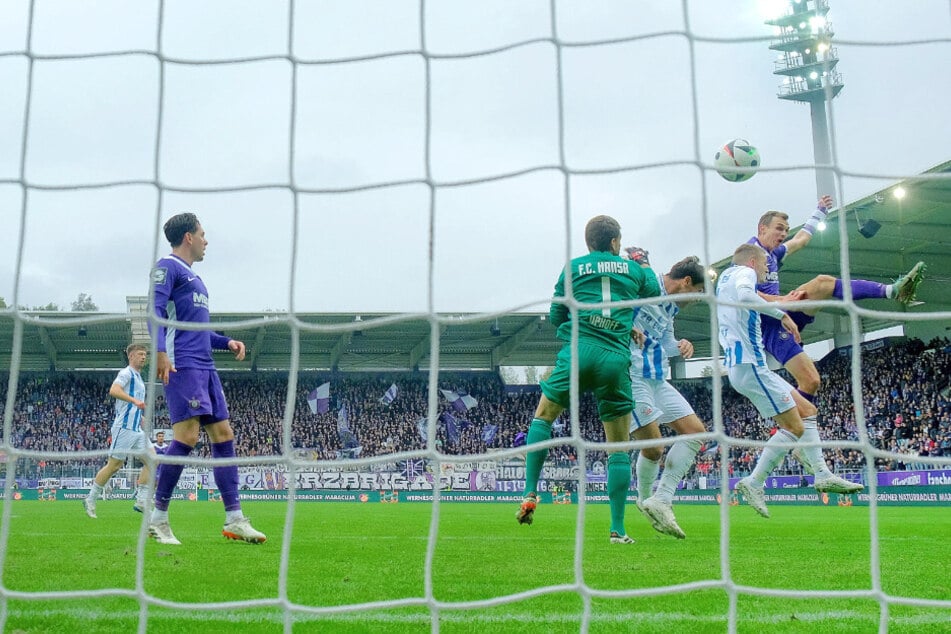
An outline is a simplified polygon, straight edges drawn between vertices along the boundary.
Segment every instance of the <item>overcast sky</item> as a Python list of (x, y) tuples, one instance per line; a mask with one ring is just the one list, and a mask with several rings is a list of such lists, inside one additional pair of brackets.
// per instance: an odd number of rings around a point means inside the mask
[[(423, 29), (417, 0), (297, 1), (291, 43), (287, 2), (165, 1), (160, 47), (165, 70), (157, 59), (158, 2), (36, 0), (28, 60), (28, 1), (0, 2), (0, 297), (13, 301), (24, 181), (39, 188), (28, 190), (18, 303), (67, 305), (84, 291), (105, 311), (125, 311), (125, 296), (146, 294), (150, 264), (169, 249), (155, 227), (176, 211), (198, 212), (211, 244), (197, 269), (209, 287), (212, 312), (288, 309), (309, 312), (399, 312), (429, 309), (429, 266), (433, 266), (433, 308), (440, 312), (488, 312), (520, 307), (544, 311), (564, 259), (584, 253), (582, 226), (594, 214), (607, 213), (621, 220), (625, 242), (646, 247), (659, 270), (691, 253), (719, 260), (752, 234), (757, 217), (769, 207), (790, 211), (794, 225), (806, 220), (816, 198), (814, 174), (808, 170), (762, 172), (746, 183), (732, 184), (691, 164), (569, 177), (557, 168), (470, 184), (507, 173), (564, 165), (568, 172), (629, 168), (670, 161), (707, 161), (728, 138), (745, 137), (760, 149), (766, 167), (803, 166), (813, 159), (808, 106), (776, 99), (779, 82), (767, 41), (693, 41), (678, 33), (688, 28), (699, 38), (770, 38), (760, 1), (557, 1), (553, 21), (548, 0), (427, 2)], [(845, 170), (887, 178), (845, 178), (836, 196), (847, 202), (950, 159), (951, 133), (946, 111), (951, 100), (951, 1), (829, 0), (845, 89), (833, 104), (831, 122), (838, 165)], [(374, 187), (345, 193), (298, 193), (296, 288), (291, 288), (295, 191)], [(149, 183), (59, 191), (45, 188), (157, 179), (166, 190)], [(199, 62), (286, 55), (290, 49), (300, 64), (278, 59), (229, 64)], [(123, 51), (141, 54), (56, 60), (42, 58)], [(308, 63), (402, 52), (408, 54), (341, 63)], [(25, 160), (21, 144), (27, 95), (30, 103)], [(547, 40), (488, 54), (465, 56), (536, 39)], [(174, 191), (198, 188), (240, 190), (208, 193)], [(432, 199), (434, 244), (430, 263), (430, 203)], [(292, 102), (296, 113), (293, 158), (291, 148)], [(633, 36), (633, 42), (591, 44)], [(907, 45), (936, 37), (944, 42)]]

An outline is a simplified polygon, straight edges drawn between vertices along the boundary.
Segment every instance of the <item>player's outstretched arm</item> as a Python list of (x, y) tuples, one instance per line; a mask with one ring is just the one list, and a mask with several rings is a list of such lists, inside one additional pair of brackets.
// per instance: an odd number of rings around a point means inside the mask
[(828, 195), (824, 195), (819, 199), (816, 211), (810, 217), (796, 235), (785, 243), (787, 251), (787, 254), (791, 254), (805, 247), (811, 241), (813, 234), (817, 229), (819, 223), (824, 221), (834, 204), (832, 197)]

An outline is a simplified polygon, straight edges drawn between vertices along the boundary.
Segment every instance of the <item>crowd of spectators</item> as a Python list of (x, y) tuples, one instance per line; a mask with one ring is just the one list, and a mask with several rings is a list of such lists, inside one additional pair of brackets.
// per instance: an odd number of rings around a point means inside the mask
[[(289, 430), (284, 428), (287, 399), (287, 373), (221, 373), (240, 456), (279, 456), (289, 440), (291, 451), (316, 460), (338, 459), (342, 456), (369, 457), (425, 449), (425, 427), (419, 424), (429, 412), (430, 387), (427, 373), (334, 374), (300, 372)], [(874, 447), (903, 455), (902, 460), (875, 458), (880, 471), (926, 467), (930, 456), (951, 456), (951, 346), (947, 340), (922, 341), (896, 339), (861, 355), (862, 398), (869, 438)], [(18, 464), (18, 474), (40, 473), (45, 468), (98, 468), (102, 455), (76, 460), (74, 452), (106, 449), (114, 405), (107, 394), (114, 372), (21, 374), (12, 419), (10, 445), (31, 453)], [(479, 401), (474, 408), (457, 412), (438, 390), (438, 412), (450, 412), (456, 421), (451, 430), (443, 421), (437, 425), (437, 446), (444, 453), (458, 455), (481, 454), (520, 445), (539, 399), (536, 389), (508, 389), (496, 373), (440, 373), (438, 387), (473, 396)], [(834, 351), (818, 364), (824, 382), (819, 401), (821, 435), (826, 440), (859, 440), (859, 431), (853, 405), (851, 354)], [(723, 426), (731, 438), (766, 440), (776, 428), (724, 382), (722, 394)], [(692, 404), (703, 421), (713, 423), (711, 379), (678, 380), (677, 386)], [(860, 450), (826, 449), (827, 461), (839, 472), (863, 470), (866, 457)], [(604, 441), (593, 398), (586, 396), (578, 408), (585, 440)], [(730, 447), (729, 473), (740, 476), (751, 470), (760, 449), (739, 444)], [(719, 474), (721, 453), (714, 442), (705, 443), (690, 477)], [(331, 382), (331, 408), (325, 413), (313, 414), (306, 399), (309, 392), (325, 381)], [(552, 450), (550, 460), (560, 464), (576, 463), (577, 447), (567, 443)], [(168, 415), (159, 389), (152, 428), (169, 429)], [(567, 411), (555, 427), (555, 437), (571, 435), (571, 417)], [(346, 402), (349, 434), (340, 433), (338, 408)], [(790, 456), (779, 472), (801, 474), (799, 465)], [(390, 384), (396, 384), (399, 393), (390, 404), (382, 398)], [(5, 404), (8, 377), (0, 377), (0, 412)], [(590, 448), (586, 455), (590, 462), (604, 458), (603, 452)], [(206, 442), (198, 446), (197, 456), (210, 456)]]

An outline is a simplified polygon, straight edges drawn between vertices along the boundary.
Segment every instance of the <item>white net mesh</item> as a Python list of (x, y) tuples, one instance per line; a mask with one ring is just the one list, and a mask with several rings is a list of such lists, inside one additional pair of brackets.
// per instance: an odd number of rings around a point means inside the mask
[[(209, 282), (231, 310), (280, 309), (270, 322), (288, 325), (292, 337), (283, 447), (290, 447), (302, 330), (317, 329), (297, 319), (297, 313), (357, 303), (369, 310), (406, 311), (396, 319), (426, 319), (431, 325), (430, 372), (440, 373), (440, 340), (449, 310), (485, 311), (470, 319), (546, 304), (552, 274), (580, 249), (580, 228), (593, 210), (611, 213), (659, 259), (658, 269), (695, 250), (711, 262), (747, 236), (751, 218), (725, 212), (738, 193), (709, 176), (710, 149), (737, 130), (752, 129), (760, 147), (788, 149), (789, 161), (772, 149), (771, 163), (743, 193), (746, 210), (772, 207), (776, 185), (807, 190), (813, 167), (804, 115), (794, 126), (746, 121), (775, 95), (768, 67), (752, 79), (741, 71), (771, 40), (751, 2), (730, 10), (731, 19), (716, 20), (723, 7), (699, 3), (617, 3), (594, 8), (583, 2), (482, 3), (372, 2), (207, 3), (160, 2), (144, 7), (115, 2), (80, 7), (64, 1), (9, 2), (0, 11), (0, 79), (7, 86), (0, 195), (11, 230), (2, 243), (14, 257), (11, 306), (34, 304), (34, 269), (41, 261), (53, 287), (76, 279), (57, 277), (56, 270), (75, 268), (104, 242), (142, 244), (149, 235), (155, 247), (117, 249), (116, 296), (142, 289), (143, 273), (160, 254), (162, 220), (173, 210), (196, 208), (208, 227), (229, 226), (218, 259), (242, 263), (233, 276), (254, 280), (254, 296)], [(593, 588), (583, 580), (584, 495), (578, 507), (574, 582), (481, 601), (448, 604), (434, 597), (433, 562), (440, 523), (440, 495), (435, 495), (426, 551), (424, 595), (410, 599), (330, 607), (295, 604), (287, 589), (295, 511), (293, 476), (280, 557), (281, 583), (274, 598), (230, 603), (175, 603), (145, 592), (145, 525), (139, 534), (135, 589), (31, 593), (2, 588), (2, 622), (10, 600), (127, 596), (139, 602), (145, 632), (149, 605), (210, 611), (239, 607), (277, 607), (289, 632), (295, 616), (357, 613), (373, 608), (423, 606), (431, 611), (433, 632), (446, 610), (477, 610), (567, 590), (583, 598), (582, 631), (592, 624), (592, 598), (639, 597), (719, 588), (729, 595), (728, 631), (736, 631), (739, 595), (806, 598), (866, 598), (880, 602), (880, 630), (886, 630), (891, 605), (950, 608), (951, 602), (888, 595), (880, 583), (875, 477), (870, 460), (872, 587), (863, 590), (797, 591), (738, 585), (731, 574), (729, 505), (721, 505), (720, 577), (681, 585), (616, 591)], [(947, 59), (949, 2), (933, 2), (900, 37), (871, 28), (872, 38), (838, 42), (903, 55), (916, 46)], [(831, 110), (830, 130), (838, 195), (887, 179), (914, 175), (928, 164), (876, 170), (843, 144), (856, 122)], [(24, 322), (62, 322), (9, 310), (14, 326), (2, 448), (10, 457), (38, 457), (10, 443)], [(427, 450), (399, 457), (460, 460), (436, 451), (438, 381), (430, 381)], [(76, 252), (41, 254), (44, 238), (59, 225), (71, 233)], [(859, 442), (826, 442), (875, 455), (865, 430), (861, 397), (856, 389)], [(292, 472), (307, 465), (289, 455), (236, 459), (239, 464), (281, 463)], [(860, 349), (859, 317), (878, 315), (848, 302), (854, 349)], [(8, 476), (0, 544), (9, 540), (12, 497)], [(717, 414), (714, 433), (724, 453), (733, 445)], [(576, 421), (572, 430), (581, 463), (589, 450)], [(69, 209), (96, 209), (94, 225)], [(351, 278), (321, 274), (346, 263)], [(721, 411), (721, 382), (714, 379), (714, 411)], [(365, 466), (394, 459), (386, 456), (347, 463)], [(947, 319), (947, 314), (915, 314), (911, 320)], [(631, 209), (670, 209), (667, 213), (632, 215)], [(479, 267), (479, 258), (502, 260), (501, 267)], [(525, 276), (525, 286), (507, 288), (512, 275)], [(848, 277), (849, 251), (843, 248), (840, 269)], [(852, 365), (852, 384), (861, 385), (861, 365)], [(677, 192), (678, 182), (690, 182), (694, 193)], [(842, 1), (851, 18), (863, 11)], [(915, 129), (926, 122), (907, 120), (901, 125)], [(259, 279), (251, 274), (256, 265), (268, 271)], [(229, 324), (234, 327), (264, 324), (265, 320)], [(580, 420), (576, 398), (570, 418)]]

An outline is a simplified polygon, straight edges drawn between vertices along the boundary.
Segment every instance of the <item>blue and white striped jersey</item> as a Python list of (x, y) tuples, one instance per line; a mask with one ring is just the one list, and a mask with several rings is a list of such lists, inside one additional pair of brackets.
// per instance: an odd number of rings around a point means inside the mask
[[(748, 363), (764, 369), (767, 365), (762, 337), (759, 312), (746, 307), (718, 305), (717, 310), (719, 325), (719, 342), (723, 350), (726, 368)], [(770, 304), (756, 294), (757, 274), (751, 267), (734, 265), (724, 271), (717, 282), (716, 295), (719, 300), (735, 303), (760, 304)], [(782, 319), (783, 312), (773, 305), (764, 313)]]
[[(132, 403), (117, 399), (115, 405), (115, 416), (113, 424), (113, 430), (120, 429), (126, 429), (134, 431), (141, 431), (141, 420), (143, 412)], [(119, 384), (125, 392), (137, 400), (144, 401), (146, 396), (146, 388), (140, 373), (128, 366), (119, 372), (113, 384)]]
[[(631, 379), (641, 378), (665, 380), (669, 367), (669, 358), (679, 356), (678, 343), (674, 335), (673, 322), (679, 310), (675, 302), (666, 301), (659, 304), (646, 305), (639, 308), (634, 320), (634, 327), (644, 333), (645, 339), (643, 347), (639, 347), (633, 340), (630, 345), (631, 353)], [(662, 275), (656, 274), (662, 297), (667, 297)]]

